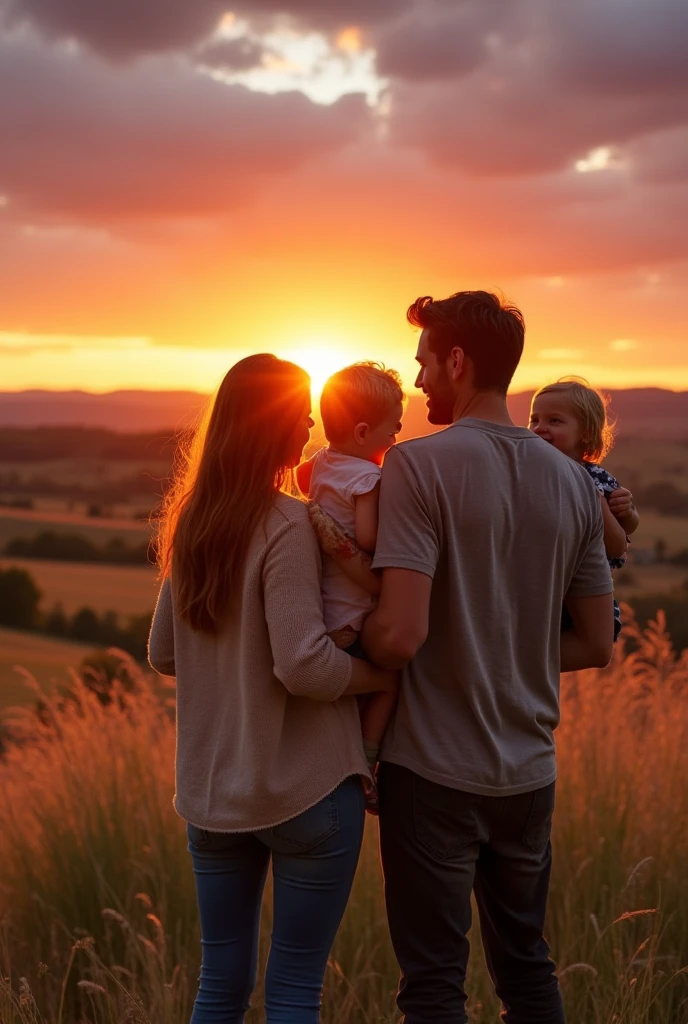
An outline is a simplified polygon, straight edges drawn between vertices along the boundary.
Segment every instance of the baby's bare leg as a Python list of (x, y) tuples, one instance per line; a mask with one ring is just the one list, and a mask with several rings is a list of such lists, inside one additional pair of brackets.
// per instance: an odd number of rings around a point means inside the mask
[(367, 698), (361, 712), (361, 722), (364, 748), (372, 766), (377, 762), (384, 735), (394, 712), (398, 696), (398, 685), (393, 691), (374, 693)]

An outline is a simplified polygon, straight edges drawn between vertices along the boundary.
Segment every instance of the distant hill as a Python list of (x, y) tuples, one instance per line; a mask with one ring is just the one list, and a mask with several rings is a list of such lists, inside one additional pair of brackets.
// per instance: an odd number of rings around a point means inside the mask
[[(82, 391), (32, 391), (0, 392), (0, 426), (23, 427), (48, 426), (78, 426), (111, 430), (121, 433), (174, 432), (190, 424), (205, 404), (207, 395), (191, 391), (116, 391), (105, 394), (94, 394)], [(688, 440), (688, 391), (675, 392), (655, 387), (610, 391), (613, 411), (619, 422), (619, 433), (623, 438), (636, 437), (661, 440)], [(403, 437), (428, 433), (432, 428), (427, 423), (424, 399), (419, 395), (412, 395), (405, 414)], [(521, 392), (509, 396), (510, 411), (516, 423), (527, 424), (531, 392)]]
[[(617, 421), (619, 437), (626, 439), (638, 439), (664, 441), (688, 440), (688, 391), (677, 392), (656, 388), (635, 389), (610, 391), (611, 403), (610, 409)], [(439, 428), (430, 427), (427, 422), (425, 400), (420, 396), (415, 395), (410, 398), (405, 414), (403, 437), (418, 436)], [(527, 425), (532, 391), (509, 394), (508, 405), (514, 422), (520, 425)]]
[(188, 425), (204, 406), (208, 396), (194, 391), (169, 391), (123, 390), (102, 394), (95, 394), (79, 390), (68, 391), (27, 390), (19, 392), (0, 392), (0, 426), (30, 427), (43, 426), (73, 426), (103, 428), (123, 433), (139, 433), (158, 430), (173, 431)]

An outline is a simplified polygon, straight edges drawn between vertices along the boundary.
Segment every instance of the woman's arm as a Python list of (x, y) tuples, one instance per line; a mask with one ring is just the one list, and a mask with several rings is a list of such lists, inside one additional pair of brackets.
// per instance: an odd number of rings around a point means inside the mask
[(604, 495), (600, 494), (604, 531), (604, 545), (607, 556), (611, 558), (621, 558), (625, 555), (627, 548), (627, 540), (626, 533), (623, 527), (612, 512)]
[(293, 695), (321, 701), (334, 701), (345, 693), (363, 693), (386, 689), (393, 684), (393, 676), (365, 662), (350, 658), (344, 651), (338, 649), (326, 633), (320, 589), (320, 558), (316, 539), (310, 524), (305, 506), (295, 503), (294, 518), (272, 538), (264, 563), (263, 574), (264, 609), (271, 645), (275, 675)]
[(372, 571), (372, 557), (358, 545), (354, 539), (348, 536), (337, 522), (316, 503), (310, 502), (308, 506), (309, 517), (321, 548), (352, 580), (374, 597), (379, 597), (381, 582), (379, 575)]
[(391, 695), (392, 707), (396, 701), (397, 679), (397, 672), (383, 670), (362, 659), (351, 657), (352, 667), (351, 678), (344, 692), (347, 695), (354, 695), (384, 692)]
[(148, 645), (148, 660), (154, 670), (161, 674), (175, 676), (173, 615), (171, 587), (169, 578), (165, 578), (159, 594), (152, 622)]

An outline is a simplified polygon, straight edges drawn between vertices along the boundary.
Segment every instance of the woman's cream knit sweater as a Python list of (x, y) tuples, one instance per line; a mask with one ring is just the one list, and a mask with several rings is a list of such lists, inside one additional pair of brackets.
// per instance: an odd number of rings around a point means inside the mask
[(175, 614), (173, 588), (166, 579), (158, 599), (149, 641), (149, 661), (159, 673), (177, 676), (176, 810), (182, 817), (203, 829), (225, 831), (254, 831), (286, 821), (318, 802), (350, 774), (368, 774), (355, 697), (341, 697), (351, 676), (351, 659), (326, 636), (320, 592), (320, 556), (304, 503), (281, 493), (263, 526), (258, 527), (249, 545), (241, 587), (217, 636), (195, 632)]

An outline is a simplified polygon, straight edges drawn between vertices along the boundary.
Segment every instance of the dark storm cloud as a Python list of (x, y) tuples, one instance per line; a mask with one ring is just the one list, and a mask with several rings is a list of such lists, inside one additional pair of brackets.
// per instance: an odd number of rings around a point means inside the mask
[(351, 141), (367, 127), (369, 115), (362, 96), (348, 96), (329, 108), (314, 104), (298, 91), (271, 96), (218, 82), (194, 70), (186, 59), (150, 59), (136, 64), (124, 72), (97, 59), (16, 41), (0, 44), (0, 192), (10, 198), (5, 214), (32, 217), (40, 213), (113, 222), (121, 218), (202, 217), (238, 205), (264, 181), (288, 172)]

